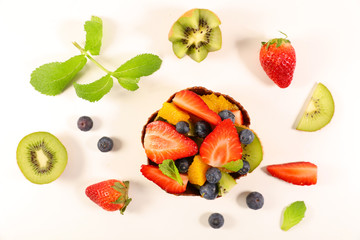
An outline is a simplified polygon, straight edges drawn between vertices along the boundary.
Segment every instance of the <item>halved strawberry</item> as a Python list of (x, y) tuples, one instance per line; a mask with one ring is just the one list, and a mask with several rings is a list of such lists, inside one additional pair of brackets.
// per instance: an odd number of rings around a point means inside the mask
[(163, 174), (159, 168), (155, 166), (149, 165), (142, 165), (140, 170), (143, 175), (148, 179), (152, 181), (168, 193), (177, 194), (183, 193), (186, 189), (188, 181), (188, 177), (184, 174), (180, 174), (180, 175), (182, 179), (183, 183), (181, 186), (180, 183), (173, 179)]
[(317, 183), (317, 167), (315, 164), (308, 162), (293, 162), (289, 163), (272, 165), (267, 166), (267, 171), (273, 176), (283, 180), (290, 183), (297, 185), (312, 185)]
[(235, 124), (240, 125), (244, 124), (243, 123), (242, 113), (241, 110), (231, 110), (231, 111), (235, 116)]
[(236, 129), (231, 119), (225, 119), (205, 138), (200, 148), (200, 154), (204, 162), (211, 166), (216, 167), (221, 167), (225, 164), (232, 161), (238, 160), (242, 158), (242, 149), (238, 134)]
[(220, 116), (209, 108), (206, 103), (202, 100), (200, 96), (193, 92), (188, 90), (183, 90), (175, 94), (175, 96), (172, 101), (175, 105), (184, 110), (208, 122), (213, 125), (218, 125), (221, 121), (221, 120)]
[(175, 127), (168, 123), (161, 121), (155, 121), (148, 124), (146, 128), (144, 139), (144, 146), (147, 157), (153, 161), (158, 164), (162, 163), (165, 159), (170, 159), (174, 160), (195, 155), (198, 151), (198, 146), (193, 140), (188, 137), (177, 132)]

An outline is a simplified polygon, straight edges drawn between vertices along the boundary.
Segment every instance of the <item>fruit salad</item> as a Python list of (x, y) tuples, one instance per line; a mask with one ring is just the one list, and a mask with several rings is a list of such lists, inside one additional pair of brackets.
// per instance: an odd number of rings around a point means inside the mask
[(169, 100), (163, 103), (162, 108), (150, 117), (142, 132), (142, 142), (148, 161), (141, 166), (141, 171), (144, 176), (167, 192), (176, 195), (197, 195), (207, 199), (214, 199), (222, 196), (237, 184), (236, 180), (252, 172), (262, 161), (263, 153), (260, 140), (255, 132), (249, 128), (250, 122), (250, 117), (242, 105), (229, 96), (214, 92), (201, 87), (193, 87), (178, 92), (171, 96)]

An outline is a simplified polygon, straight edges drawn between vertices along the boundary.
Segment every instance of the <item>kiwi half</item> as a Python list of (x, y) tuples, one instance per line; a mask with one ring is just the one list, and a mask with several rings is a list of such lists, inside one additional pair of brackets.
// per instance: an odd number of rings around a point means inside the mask
[(328, 88), (321, 83), (318, 83), (315, 88), (306, 106), (306, 110), (301, 113), (302, 116), (296, 128), (297, 130), (306, 131), (313, 132), (311, 131), (316, 131), (322, 128), (328, 124), (331, 120), (334, 114), (335, 107), (333, 98)]
[(219, 26), (221, 23), (216, 14), (209, 10), (205, 9), (192, 9), (183, 14), (173, 25), (169, 33), (168, 39), (173, 43), (173, 51), (178, 58), (182, 58), (186, 55), (189, 55), (194, 61), (200, 62), (205, 59), (209, 52), (220, 50), (222, 43), (222, 38)]
[(35, 132), (24, 137), (19, 143), (17, 150), (17, 163), (21, 171), (30, 182), (38, 184), (47, 184), (57, 179), (63, 172), (67, 164), (68, 157), (66, 149), (62, 143), (53, 135), (47, 132)]
[(257, 168), (263, 159), (263, 149), (260, 140), (257, 135), (254, 131), (244, 126), (236, 126), (238, 133), (242, 130), (247, 129), (251, 130), (254, 134), (254, 140), (250, 144), (244, 145), (246, 144), (241, 144), (243, 150), (242, 155), (242, 160), (244, 160), (248, 161), (250, 165), (250, 171), (249, 169), (250, 174), (255, 168)]

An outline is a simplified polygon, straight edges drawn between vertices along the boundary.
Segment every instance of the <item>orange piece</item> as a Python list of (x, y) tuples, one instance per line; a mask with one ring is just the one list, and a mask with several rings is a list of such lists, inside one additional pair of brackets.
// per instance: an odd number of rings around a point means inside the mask
[(203, 162), (201, 157), (200, 155), (196, 155), (193, 160), (193, 161), (188, 170), (188, 178), (190, 183), (201, 186), (206, 182), (206, 172), (210, 167), (210, 166)]
[(189, 114), (183, 111), (177, 107), (172, 103), (165, 102), (160, 110), (159, 109), (158, 116), (159, 116), (165, 119), (171, 124), (176, 125), (177, 122), (182, 121), (188, 121), (190, 117)]
[(221, 96), (216, 96), (216, 95), (212, 93), (213, 94), (205, 95), (201, 96), (201, 97), (211, 110), (212, 110), (217, 113), (218, 113), (223, 110), (238, 110), (238, 107), (234, 104), (230, 103), (224, 96), (220, 95)]

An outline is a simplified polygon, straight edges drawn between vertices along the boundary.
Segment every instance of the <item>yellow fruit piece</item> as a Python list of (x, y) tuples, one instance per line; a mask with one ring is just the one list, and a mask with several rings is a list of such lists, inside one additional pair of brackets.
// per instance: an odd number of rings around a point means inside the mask
[(215, 112), (218, 113), (223, 110), (238, 110), (238, 107), (234, 104), (230, 103), (224, 96), (220, 95), (221, 96), (216, 96), (216, 95), (212, 93), (213, 94), (205, 95), (201, 96), (201, 97), (210, 109)]
[(210, 167), (210, 166), (203, 162), (201, 157), (200, 155), (196, 155), (193, 160), (193, 161), (188, 170), (188, 178), (190, 183), (201, 186), (206, 182), (206, 172)]
[(160, 110), (159, 109), (158, 116), (159, 116), (165, 119), (171, 124), (176, 125), (177, 122), (182, 121), (188, 121), (190, 117), (189, 114), (183, 111), (177, 107), (172, 103), (165, 102)]

